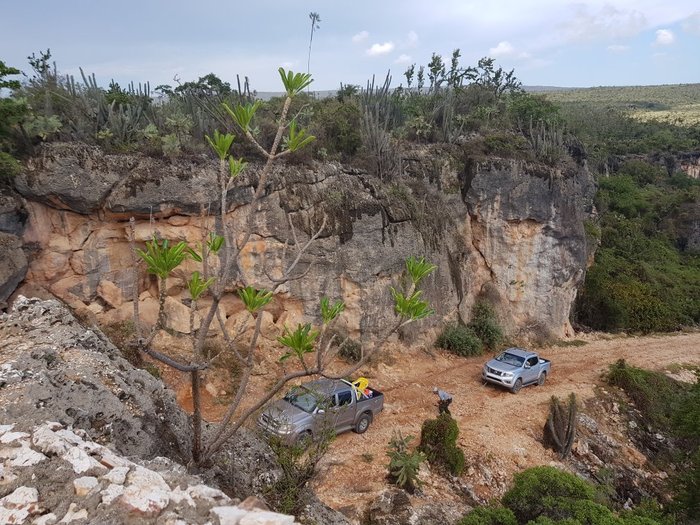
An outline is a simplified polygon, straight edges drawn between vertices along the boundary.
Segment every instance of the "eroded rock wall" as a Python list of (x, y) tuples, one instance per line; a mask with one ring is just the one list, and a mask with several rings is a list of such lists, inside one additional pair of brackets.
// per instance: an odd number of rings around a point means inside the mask
[[(586, 168), (572, 165), (563, 171), (517, 161), (493, 159), (474, 162), (457, 152), (428, 147), (411, 151), (403, 177), (385, 184), (364, 173), (332, 162), (305, 166), (278, 165), (271, 178), (254, 219), (253, 235), (241, 260), (241, 272), (259, 287), (271, 287), (282, 262), (296, 255), (291, 223), (300, 244), (327, 218), (327, 226), (298, 267), (309, 274), (279, 290), (275, 304), (264, 322), (270, 334), (283, 325), (317, 316), (319, 296), (342, 297), (348, 305), (344, 319), (348, 331), (355, 336), (376, 334), (393, 320), (389, 285), (396, 282), (407, 256), (424, 255), (439, 267), (425, 284), (425, 295), (437, 309), (432, 326), (449, 319), (469, 319), (471, 308), (478, 296), (487, 296), (496, 306), (509, 332), (540, 330), (558, 338), (570, 332), (568, 316), (577, 288), (583, 277), (587, 260), (583, 222), (590, 210), (594, 187)], [(136, 217), (136, 238), (140, 245), (157, 231), (162, 237), (196, 243), (202, 240), (202, 226), (215, 227), (214, 220), (201, 216), (202, 208), (215, 212), (215, 163), (205, 158), (172, 162), (135, 155), (106, 155), (98, 148), (75, 144), (47, 144), (18, 178), (15, 185), (27, 200), (28, 225), (24, 233), (25, 246), (35, 247), (26, 281), (42, 285), (74, 307), (91, 311), (104, 323), (130, 318), (136, 296), (145, 321), (155, 320), (157, 286), (140, 265), (134, 279), (134, 259), (127, 239), (128, 217)], [(254, 165), (227, 196), (227, 208), (234, 226), (240, 224), (249, 204), (258, 166)], [(168, 325), (176, 331), (188, 332), (187, 312), (177, 299), (186, 297), (182, 281), (172, 278), (168, 285)], [(224, 315), (232, 324), (243, 309), (233, 294), (224, 301)]]

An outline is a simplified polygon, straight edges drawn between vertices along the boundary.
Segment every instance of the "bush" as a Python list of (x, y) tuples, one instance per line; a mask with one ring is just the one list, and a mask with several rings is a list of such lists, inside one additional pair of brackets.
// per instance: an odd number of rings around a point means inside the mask
[(520, 523), (526, 523), (542, 515), (555, 519), (562, 519), (573, 516), (574, 510), (572, 505), (581, 500), (592, 502), (595, 495), (594, 487), (588, 483), (574, 475), (556, 468), (547, 466), (541, 466), (528, 469), (514, 476), (514, 486), (502, 497), (502, 503), (514, 513)]
[(315, 440), (303, 440), (291, 445), (276, 437), (269, 438), (268, 442), (277, 459), (282, 474), (275, 482), (265, 488), (265, 496), (275, 511), (289, 514), (299, 514), (308, 502), (311, 494), (307, 487), (308, 482), (312, 479), (316, 471), (316, 466), (326, 453), (335, 435), (332, 430), (324, 430)]
[(503, 331), (498, 321), (495, 311), (491, 305), (482, 301), (478, 301), (474, 306), (472, 310), (472, 318), (468, 326), (481, 341), (483, 345), (492, 350), (496, 348), (504, 339)]
[(418, 475), (420, 464), (427, 458), (421, 451), (409, 451), (409, 444), (413, 437), (409, 436), (403, 437), (400, 432), (395, 431), (388, 445), (387, 455), (389, 456), (390, 462), (388, 466), (389, 476), (390, 480), (398, 486), (410, 492), (412, 492), (421, 485), (421, 481)]
[(430, 463), (444, 468), (453, 475), (458, 476), (463, 472), (465, 465), (465, 459), (463, 451), (457, 447), (457, 438), (459, 434), (459, 429), (456, 421), (448, 414), (441, 414), (438, 418), (425, 420), (422, 426), (420, 443), (418, 449), (426, 454), (427, 459)]
[(513, 512), (509, 509), (502, 507), (477, 507), (461, 520), (457, 525), (518, 525), (518, 523)]
[(683, 405), (679, 402), (687, 397), (687, 389), (680, 384), (662, 373), (650, 371), (628, 365), (623, 359), (610, 366), (607, 376), (607, 381), (612, 385), (622, 388), (625, 392), (634, 402), (636, 406), (642, 413), (643, 419), (659, 430), (671, 428), (673, 414), (676, 408)]
[(464, 357), (477, 356), (483, 354), (483, 346), (482, 342), (472, 329), (466, 326), (457, 324), (450, 324), (444, 328), (443, 332), (438, 337), (435, 344), (439, 347)]

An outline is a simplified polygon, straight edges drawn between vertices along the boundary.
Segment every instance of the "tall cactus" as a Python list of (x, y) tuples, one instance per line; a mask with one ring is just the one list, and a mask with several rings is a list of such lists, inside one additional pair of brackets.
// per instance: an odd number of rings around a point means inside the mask
[(545, 442), (551, 445), (560, 455), (562, 459), (566, 458), (569, 454), (573, 445), (576, 433), (577, 411), (576, 397), (574, 393), (570, 393), (567, 404), (555, 396), (552, 396), (550, 403), (550, 411), (544, 431), (545, 437)]

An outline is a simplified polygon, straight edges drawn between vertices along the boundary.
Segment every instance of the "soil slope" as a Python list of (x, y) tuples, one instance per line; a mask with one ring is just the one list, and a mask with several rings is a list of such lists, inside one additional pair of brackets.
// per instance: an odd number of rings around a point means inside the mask
[[(584, 346), (558, 346), (540, 349), (541, 355), (552, 360), (551, 376), (543, 387), (526, 387), (516, 396), (502, 389), (482, 383), (480, 376), (485, 357), (464, 359), (439, 351), (410, 348), (389, 352), (386, 362), (380, 363), (368, 375), (372, 385), (386, 394), (385, 410), (364, 435), (347, 433), (337, 437), (321, 466), (314, 488), (324, 503), (351, 516), (358, 516), (361, 508), (386, 487), (386, 447), (395, 429), (415, 436), (417, 445), (421, 423), (437, 414), (436, 399), (431, 387), (439, 386), (453, 394), (452, 414), (460, 426), (459, 444), (466, 452), (468, 469), (462, 478), (470, 493), (478, 499), (487, 499), (502, 494), (515, 471), (541, 464), (558, 464), (557, 456), (542, 446), (541, 437), (551, 395), (564, 397), (574, 391), (581, 402), (592, 397), (597, 386), (604, 386), (601, 376), (610, 364), (623, 358), (631, 364), (652, 369), (662, 369), (674, 363), (700, 365), (700, 332), (681, 335), (613, 338), (602, 335), (591, 335)], [(455, 488), (438, 476), (424, 471), (425, 484), (423, 493), (413, 505), (436, 500), (458, 500), (461, 496)]]

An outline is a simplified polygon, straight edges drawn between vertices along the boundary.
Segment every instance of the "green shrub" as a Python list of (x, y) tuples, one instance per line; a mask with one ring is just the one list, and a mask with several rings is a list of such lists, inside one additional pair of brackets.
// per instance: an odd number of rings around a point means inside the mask
[(0, 183), (2, 183), (4, 179), (13, 179), (19, 172), (21, 167), (19, 162), (13, 157), (10, 154), (0, 151)]
[(483, 345), (481, 341), (471, 328), (458, 324), (450, 324), (445, 327), (443, 331), (438, 337), (435, 344), (439, 347), (464, 357), (477, 356), (483, 354)]
[(671, 427), (674, 410), (680, 406), (679, 402), (687, 396), (687, 390), (683, 385), (660, 372), (649, 371), (629, 365), (622, 359), (609, 367), (609, 371), (607, 375), (607, 381), (612, 385), (622, 388), (625, 392), (634, 402), (637, 408), (641, 411), (643, 419), (658, 429), (667, 429)]
[(481, 341), (483, 345), (492, 350), (496, 348), (504, 339), (503, 331), (498, 321), (495, 311), (491, 305), (482, 301), (477, 301), (472, 310), (472, 318), (468, 326)]
[(390, 480), (398, 486), (412, 493), (421, 484), (418, 474), (420, 465), (426, 458), (425, 454), (417, 450), (411, 452), (408, 445), (414, 436), (409, 436), (403, 437), (400, 432), (395, 431), (388, 445), (387, 454), (390, 458), (390, 462), (388, 466), (389, 476)]
[(542, 515), (555, 519), (562, 519), (573, 516), (574, 510), (571, 505), (581, 500), (593, 502), (595, 491), (593, 486), (574, 475), (559, 469), (547, 466), (540, 466), (528, 469), (514, 476), (514, 483), (512, 487), (502, 498), (502, 504), (514, 512), (519, 522), (524, 523), (537, 518)]
[(509, 509), (502, 507), (477, 507), (460, 521), (457, 525), (518, 525), (518, 523), (513, 512)]
[(448, 414), (440, 414), (438, 418), (425, 420), (422, 426), (420, 443), (418, 449), (426, 454), (428, 461), (432, 464), (444, 468), (453, 475), (458, 476), (463, 472), (465, 465), (465, 459), (463, 451), (457, 445), (457, 440), (459, 433), (457, 422)]

